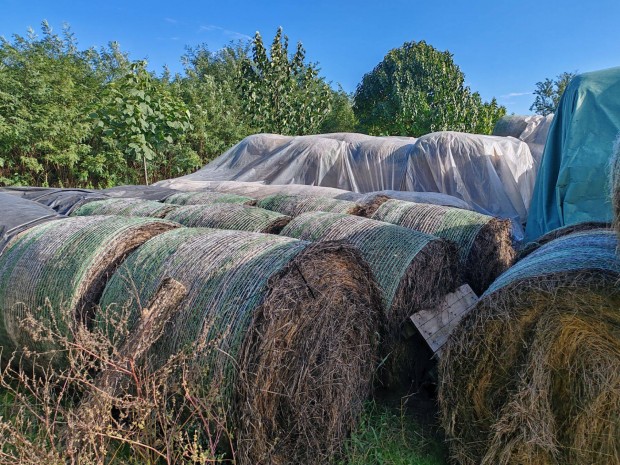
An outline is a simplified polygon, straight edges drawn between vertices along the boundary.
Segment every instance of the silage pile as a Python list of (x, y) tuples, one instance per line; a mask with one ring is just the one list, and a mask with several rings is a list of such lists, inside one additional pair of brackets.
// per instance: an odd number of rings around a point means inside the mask
[(604, 465), (620, 462), (620, 306), (620, 262), (615, 254), (617, 242), (613, 232), (597, 230), (572, 234), (547, 243), (516, 264), (495, 282), (460, 326), (450, 341), (441, 363), (440, 401), (443, 425), (447, 433), (453, 456), (462, 465), (496, 465), (513, 464), (546, 465), (581, 464)]
[(9, 357), (13, 350), (23, 348), (43, 352), (54, 349), (43, 340), (34, 341), (31, 336), (20, 324), (29, 312), (40, 322), (50, 326), (54, 321), (58, 326), (58, 330), (67, 336), (71, 334), (70, 324), (90, 321), (108, 278), (127, 254), (152, 237), (177, 227), (174, 223), (152, 219), (100, 216), (71, 218), (44, 223), (33, 227), (15, 237), (0, 256), (0, 344), (3, 348), (2, 357)]
[(111, 215), (116, 215), (134, 217), (142, 217), (163, 218), (169, 213), (177, 208), (175, 205), (161, 203), (156, 201), (128, 198), (112, 198), (114, 199), (97, 200), (83, 204), (72, 212), (71, 216)]
[(509, 221), (496, 218), (470, 211), (441, 206), (390, 200), (381, 205), (371, 217), (376, 220), (383, 221), (437, 236), (456, 243), (459, 250), (459, 257), (463, 271), (464, 279), (478, 295), (482, 294), (495, 279), (512, 265), (515, 257), (511, 234), (511, 225)]
[(312, 241), (322, 241), (341, 240), (358, 248), (371, 269), (381, 290), (386, 314), (387, 337), (385, 350), (389, 355), (386, 373), (386, 383), (392, 384), (392, 377), (415, 377), (411, 365), (423, 363), (422, 357), (430, 357), (425, 347), (422, 355), (411, 353), (410, 341), (401, 342), (401, 326), (410, 315), (418, 311), (435, 309), (440, 298), (455, 289), (459, 283), (458, 261), (454, 245), (433, 236), (386, 223), (350, 215), (324, 212), (304, 213), (295, 218), (282, 230), (281, 235)]
[(179, 205), (195, 205), (221, 203), (243, 204), (244, 205), (252, 206), (256, 205), (256, 200), (250, 197), (230, 193), (226, 193), (207, 191), (202, 191), (200, 192), (182, 192), (171, 195), (164, 200), (165, 203)]
[(279, 213), (261, 208), (236, 204), (214, 204), (210, 205), (191, 205), (178, 207), (168, 214), (165, 218), (189, 227), (205, 227), (277, 234), (286, 226), (291, 219), (290, 217)]
[(270, 463), (327, 463), (336, 456), (360, 413), (364, 400), (369, 392), (375, 367), (380, 301), (371, 273), (352, 247), (332, 242), (317, 244), (265, 234), (205, 229), (179, 229), (154, 238), (131, 255), (107, 284), (101, 303), (106, 315), (128, 311), (130, 323), (136, 323), (141, 311), (140, 302), (148, 302), (165, 278), (173, 278), (187, 287), (189, 293), (167, 326), (166, 333), (151, 350), (150, 363), (160, 363), (178, 350), (186, 349), (193, 355), (196, 372), (204, 374), (205, 390), (209, 385), (216, 391), (226, 414), (233, 410), (233, 429), (237, 444), (237, 460), (243, 464)]

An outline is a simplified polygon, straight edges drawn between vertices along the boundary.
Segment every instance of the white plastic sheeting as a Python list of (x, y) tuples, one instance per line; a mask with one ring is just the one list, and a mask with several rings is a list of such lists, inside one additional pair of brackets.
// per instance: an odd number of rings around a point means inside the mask
[[(185, 191), (191, 183), (207, 181), (258, 181), (268, 184), (302, 184), (342, 189), (362, 193), (385, 190), (435, 192), (451, 195), (466, 202), (474, 209), (482, 213), (513, 219), (517, 224), (525, 221), (535, 179), (534, 160), (527, 145), (523, 142), (513, 138), (476, 135), (452, 132), (439, 132), (426, 135), (418, 139), (402, 137), (378, 137), (349, 133), (291, 137), (269, 134), (259, 134), (248, 137), (197, 172), (186, 176), (158, 183), (163, 186)], [(249, 191), (244, 195), (253, 196)]]
[(493, 131), (493, 135), (508, 137), (513, 137), (523, 141), (527, 144), (538, 167), (541, 161), (543, 152), (550, 126), (554, 116), (553, 113), (545, 116), (537, 115), (513, 115), (505, 116), (497, 122)]

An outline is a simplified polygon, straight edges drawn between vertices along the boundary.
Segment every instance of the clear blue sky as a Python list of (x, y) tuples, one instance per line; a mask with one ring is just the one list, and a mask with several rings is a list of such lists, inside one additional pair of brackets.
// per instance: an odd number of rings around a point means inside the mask
[(449, 50), (466, 76), (466, 83), (488, 100), (494, 96), (513, 113), (527, 113), (533, 98), (531, 94), (537, 81), (568, 71), (584, 72), (620, 65), (620, 0), (562, 1), (529, 0), (411, 1), (298, 1), (208, 1), (120, 1), (116, 0), (84, 1), (0, 0), (0, 34), (8, 39), (13, 33), (24, 34), (29, 26), (38, 31), (40, 22), (45, 18), (57, 32), (65, 22), (70, 25), (81, 47), (101, 46), (115, 39), (133, 59), (147, 58), (151, 68), (159, 72), (165, 64), (174, 72), (181, 71), (180, 59), (185, 47), (206, 43), (211, 50), (217, 50), (232, 40), (251, 37), (258, 29), (266, 42), (270, 42), (278, 26), (282, 26), (293, 44), (302, 40), (310, 61), (319, 62), (324, 77), (334, 85), (340, 83), (348, 91), (354, 91), (362, 76), (380, 62), (387, 51), (411, 40), (424, 40), (440, 50)]

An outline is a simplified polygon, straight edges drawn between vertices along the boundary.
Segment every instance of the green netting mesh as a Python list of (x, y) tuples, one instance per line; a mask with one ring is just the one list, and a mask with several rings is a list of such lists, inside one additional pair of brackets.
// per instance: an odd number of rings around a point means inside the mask
[(290, 217), (275, 212), (260, 208), (235, 204), (214, 204), (212, 205), (194, 205), (179, 207), (168, 214), (165, 218), (182, 224), (189, 227), (207, 227), (221, 229), (228, 229), (269, 233), (277, 233), (290, 221)]
[(471, 211), (436, 205), (420, 204), (396, 200), (388, 200), (377, 209), (371, 218), (431, 234), (456, 243), (459, 250), (459, 256), (465, 280), (477, 294), (481, 295), (497, 276), (510, 267), (514, 260), (515, 255), (510, 230), (509, 220), (502, 220)]
[(355, 202), (324, 197), (317, 197), (301, 195), (277, 194), (260, 199), (256, 206), (294, 217), (307, 212), (321, 211), (338, 213), (355, 214), (361, 209)]
[(109, 275), (127, 253), (153, 236), (179, 226), (173, 223), (154, 219), (107, 216), (69, 218), (33, 227), (15, 238), (0, 257), (0, 339), (3, 349), (3, 356), (9, 356), (13, 349), (26, 346), (30, 349), (44, 351), (52, 348), (43, 342), (33, 343), (27, 331), (19, 327), (28, 310), (40, 321), (49, 326), (54, 318), (62, 332), (70, 336), (68, 325), (75, 318), (83, 318), (84, 314), (92, 311)]
[(542, 246), (519, 262), (497, 279), (451, 337), (442, 358), (440, 373), (440, 399), (443, 425), (447, 433), (454, 457), (463, 465), (484, 464), (603, 464), (620, 463), (620, 296), (617, 284), (620, 274), (620, 262), (615, 253), (617, 242), (612, 231), (596, 230), (576, 233), (556, 239)]
[(164, 200), (164, 203), (180, 205), (195, 205), (219, 203), (228, 203), (248, 205), (256, 205), (256, 200), (250, 197), (227, 193), (202, 191), (200, 192), (183, 192), (172, 195)]
[(111, 215), (117, 215), (133, 217), (144, 217), (163, 218), (168, 213), (174, 210), (176, 206), (153, 201), (129, 198), (116, 198), (112, 199), (100, 200), (89, 202), (81, 206), (71, 213), (71, 216)]

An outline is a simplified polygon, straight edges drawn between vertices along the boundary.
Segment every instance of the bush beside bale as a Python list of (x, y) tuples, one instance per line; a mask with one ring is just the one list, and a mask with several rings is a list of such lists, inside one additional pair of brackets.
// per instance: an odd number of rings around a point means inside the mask
[(237, 461), (242, 464), (271, 463), (327, 463), (336, 455), (359, 414), (370, 387), (377, 361), (376, 354), (380, 301), (371, 273), (352, 247), (335, 243), (316, 244), (265, 234), (205, 229), (182, 229), (162, 235), (147, 243), (130, 256), (108, 283), (101, 303), (106, 315), (128, 311), (130, 326), (138, 321), (142, 302), (148, 302), (162, 280), (168, 277), (177, 280), (187, 288), (188, 295), (166, 327), (165, 334), (152, 349), (150, 363), (159, 363), (183, 348), (193, 354), (197, 373), (202, 373), (205, 384), (218, 388), (220, 405), (214, 405), (214, 419), (221, 422), (234, 408), (232, 425), (237, 442)]
[(184, 192), (173, 194), (164, 200), (165, 203), (179, 205), (196, 205), (222, 203), (231, 203), (252, 206), (256, 205), (256, 200), (250, 197), (229, 193), (203, 191), (201, 192)]
[(495, 282), (453, 335), (448, 344), (440, 365), (440, 400), (442, 421), (455, 460), (462, 465), (547, 464), (586, 464), (600, 465), (620, 462), (620, 290), (617, 285), (620, 274), (620, 262), (615, 255), (616, 239), (610, 231), (592, 231), (562, 237), (546, 244), (512, 267)]
[(511, 266), (515, 258), (515, 253), (512, 243), (510, 221), (496, 218), (474, 212), (442, 206), (415, 203), (396, 200), (388, 200), (379, 207), (372, 218), (430, 234), (455, 242), (458, 247), (464, 279), (478, 295), (482, 294), (497, 277)]
[(9, 244), (0, 258), (0, 343), (3, 347), (2, 356), (8, 358), (13, 350), (25, 347), (41, 352), (51, 350), (44, 340), (33, 341), (29, 333), (19, 325), (29, 312), (40, 322), (50, 324), (55, 321), (59, 330), (70, 336), (68, 325), (74, 322), (89, 321), (108, 278), (127, 254), (152, 237), (177, 227), (174, 223), (151, 219), (98, 216), (69, 218), (38, 225), (16, 236)]
[(116, 215), (132, 217), (140, 217), (163, 218), (170, 212), (177, 208), (175, 205), (165, 204), (154, 201), (129, 198), (113, 198), (115, 199), (98, 200), (86, 203), (82, 205), (71, 213), (71, 216), (111, 215)]
[(191, 205), (179, 207), (167, 215), (166, 219), (177, 222), (189, 227), (207, 227), (221, 229), (241, 230), (245, 231), (278, 234), (291, 219), (289, 216), (260, 208), (235, 204), (215, 204), (211, 205)]
[[(420, 353), (411, 355), (409, 342), (400, 343), (402, 325), (411, 314), (423, 309), (433, 309), (444, 295), (455, 290), (459, 283), (458, 260), (454, 245), (436, 237), (390, 224), (351, 215), (321, 212), (303, 214), (295, 218), (282, 230), (281, 235), (312, 241), (342, 240), (358, 248), (372, 270), (381, 290), (386, 313), (387, 340), (384, 351), (393, 354), (388, 358), (385, 382), (392, 385), (394, 376), (400, 378), (404, 369), (406, 381), (416, 380), (411, 364), (422, 363)], [(427, 359), (431, 356), (425, 352)]]

